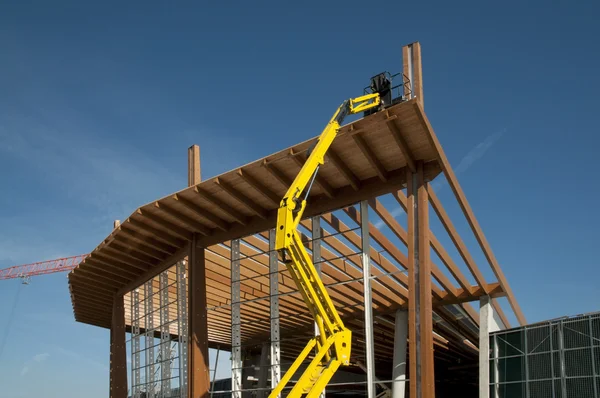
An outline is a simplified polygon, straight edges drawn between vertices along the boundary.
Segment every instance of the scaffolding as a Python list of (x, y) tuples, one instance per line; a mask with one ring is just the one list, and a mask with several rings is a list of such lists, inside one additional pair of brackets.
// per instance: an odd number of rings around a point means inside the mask
[[(174, 267), (159, 274), (131, 292), (131, 336), (130, 340), (131, 364), (131, 397), (136, 398), (187, 398), (187, 350), (188, 346), (187, 335), (188, 328), (186, 261), (181, 259)], [(144, 339), (144, 347), (140, 348)]]

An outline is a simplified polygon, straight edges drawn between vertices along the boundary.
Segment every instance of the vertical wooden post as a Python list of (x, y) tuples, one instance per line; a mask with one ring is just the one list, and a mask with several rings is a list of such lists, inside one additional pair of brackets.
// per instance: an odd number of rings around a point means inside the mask
[(193, 186), (199, 184), (201, 181), (200, 153), (200, 149), (198, 145), (193, 145), (188, 148), (188, 186)]
[(414, 270), (409, 275), (409, 333), (410, 379), (410, 398), (433, 398), (435, 394), (432, 306), (431, 285), (431, 274), (429, 228), (429, 203), (423, 173), (423, 165), (419, 162), (417, 166), (417, 173), (407, 172), (408, 202), (408, 247), (409, 269)]
[[(188, 256), (188, 322), (189, 326), (188, 347), (188, 393), (190, 398), (199, 398), (208, 397), (210, 386), (207, 317), (206, 283), (205, 278), (205, 249), (197, 247), (197, 235), (193, 235)], [(201, 183), (199, 146), (194, 144), (188, 150), (188, 187)]]
[(113, 303), (112, 318), (110, 334), (110, 398), (127, 398), (127, 374), (126, 351), (125, 324), (124, 297), (120, 295), (114, 298)]
[(403, 73), (409, 80), (409, 84), (404, 86), (404, 96), (408, 98), (417, 98), (422, 107), (424, 106), (423, 85), (421, 54), (421, 48), (419, 42), (415, 42), (402, 47), (403, 67)]
[(197, 248), (196, 243), (197, 238), (195, 235), (190, 245), (188, 268), (189, 279), (188, 294), (189, 327), (188, 350), (189, 361), (188, 374), (188, 389), (190, 398), (199, 398), (208, 397), (210, 385), (208, 344), (206, 301), (205, 268), (205, 255), (204, 248)]

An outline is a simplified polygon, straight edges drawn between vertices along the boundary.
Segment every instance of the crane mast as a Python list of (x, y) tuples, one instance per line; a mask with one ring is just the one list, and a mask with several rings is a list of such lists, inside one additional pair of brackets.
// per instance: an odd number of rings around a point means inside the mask
[(290, 398), (304, 397), (313, 398), (319, 396), (339, 366), (349, 365), (351, 350), (351, 331), (346, 328), (329, 295), (307, 251), (303, 245), (297, 228), (307, 204), (307, 199), (320, 166), (324, 164), (324, 157), (337, 134), (346, 115), (363, 112), (379, 106), (381, 102), (380, 93), (374, 93), (347, 100), (338, 108), (316, 142), (302, 168), (295, 178), (281, 202), (277, 215), (275, 248), (279, 253), (313, 318), (318, 329), (318, 336), (310, 340), (268, 398), (277, 398), (307, 357), (316, 348), (316, 353), (308, 366), (286, 397)]

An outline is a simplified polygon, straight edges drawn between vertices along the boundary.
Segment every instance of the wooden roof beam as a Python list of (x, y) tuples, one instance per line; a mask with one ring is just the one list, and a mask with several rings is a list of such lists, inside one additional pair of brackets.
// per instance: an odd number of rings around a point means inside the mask
[[(114, 258), (109, 256), (105, 253), (96, 252), (92, 252), (92, 253), (89, 257), (102, 264), (109, 264), (119, 269), (124, 269), (131, 273), (139, 274), (139, 271), (144, 271), (148, 268), (142, 265), (138, 266), (132, 266), (131, 264), (120, 261)], [(85, 261), (88, 261), (87, 257)]]
[(122, 232), (122, 233), (139, 244), (148, 248), (157, 250), (167, 255), (171, 255), (179, 248), (168, 244), (166, 244), (155, 239), (150, 236), (139, 233), (126, 225), (122, 224), (118, 227)]
[(366, 159), (376, 172), (382, 182), (388, 182), (388, 174), (383, 166), (372, 150), (368, 145), (363, 137), (358, 133), (353, 135), (353, 139)]
[(388, 111), (386, 111), (386, 124), (388, 129), (392, 135), (396, 143), (403, 155), (407, 162), (409, 169), (414, 173), (416, 173), (416, 164), (413, 156), (404, 138), (395, 122), (396, 117), (398, 116), (394, 115), (390, 116)]
[(427, 183), (427, 190), (429, 194), (431, 204), (433, 208), (447, 232), (449, 236), (459, 252), (460, 255), (474, 277), (479, 286), (483, 287), (487, 285), (487, 283), (479, 268), (475, 262), (458, 232), (449, 217), (431, 185)]
[(104, 248), (102, 255), (103, 256), (111, 260), (116, 260), (122, 263), (124, 263), (130, 266), (138, 269), (145, 272), (149, 269), (149, 265), (142, 262), (134, 258), (131, 258), (128, 254), (122, 253), (118, 250), (108, 246)]
[(101, 269), (119, 276), (130, 277), (128, 276), (134, 277), (138, 275), (138, 273), (132, 270), (128, 267), (120, 267), (112, 263), (106, 262), (99, 260), (97, 256), (90, 255), (85, 259), (85, 263), (94, 267)]
[(228, 195), (234, 199), (240, 204), (250, 211), (250, 212), (263, 219), (267, 219), (267, 212), (262, 208), (256, 204), (252, 200), (236, 190), (231, 186), (227, 183), (221, 179), (215, 177), (214, 182), (224, 190)]
[(268, 201), (274, 206), (278, 207), (281, 198), (276, 194), (266, 187), (247, 172), (240, 168), (237, 173), (241, 178), (259, 193)]
[(427, 136), (431, 146), (437, 151), (438, 161), (455, 196), (477, 240), (497, 279), (501, 284), (504, 290), (507, 294), (508, 300), (515, 314), (521, 325), (526, 324), (526, 319), (499, 264), (479, 224), (453, 171), (438, 139), (424, 112), (421, 104), (417, 101), (413, 105), (421, 124), (428, 133)]
[(80, 274), (76, 274), (72, 271), (69, 275), (69, 278), (73, 281), (77, 282), (77, 283), (81, 282), (81, 285), (84, 285), (92, 291), (95, 289), (101, 290), (106, 293), (114, 295), (117, 291), (114, 284), (110, 283), (105, 283), (104, 281), (100, 281), (94, 278)]
[(199, 233), (205, 236), (212, 234), (210, 228), (199, 222), (178, 211), (170, 206), (163, 203), (157, 201), (154, 204), (155, 207), (171, 217), (176, 219), (190, 228), (195, 232)]
[(201, 217), (213, 224), (215, 227), (225, 231), (229, 229), (228, 223), (206, 210), (180, 195), (176, 194), (172, 196), (172, 197), (187, 208), (197, 214)]
[(130, 227), (134, 229), (136, 233), (143, 234), (143, 233), (152, 235), (158, 240), (171, 246), (178, 248), (180, 248), (184, 246), (187, 239), (179, 239), (152, 226), (146, 222), (132, 218), (130, 218), (120, 225), (121, 228), (126, 227)]
[(359, 190), (361, 185), (359, 180), (334, 150), (331, 147), (326, 154), (326, 156), (332, 163), (336, 168), (348, 182), (355, 191)]
[(135, 252), (136, 254), (141, 255), (142, 258), (146, 257), (150, 259), (149, 261), (151, 262), (155, 259), (161, 261), (164, 259), (165, 255), (164, 253), (160, 251), (155, 249), (147, 243), (143, 243), (136, 240), (131, 240), (122, 236), (121, 236), (112, 241), (119, 246), (124, 247), (131, 252)]
[(175, 237), (190, 241), (192, 238), (193, 233), (170, 222), (147, 211), (138, 208), (137, 213), (139, 215), (166, 229), (166, 232), (170, 234)]
[[(406, 245), (408, 241), (407, 233), (404, 229), (378, 200), (374, 199), (369, 199), (369, 206), (373, 209), (396, 236)], [(456, 289), (452, 282), (443, 274), (438, 266), (431, 261), (431, 267), (432, 275), (445, 290), (454, 296)], [(371, 223), (370, 228), (377, 230)], [(354, 212), (358, 212), (356, 209), (352, 208)]]
[(99, 265), (88, 262), (85, 270), (76, 270), (79, 272), (85, 272), (90, 271), (90, 273), (98, 275), (102, 277), (108, 278), (114, 281), (121, 283), (126, 283), (130, 280), (136, 276), (127, 276), (112, 269), (108, 269)]
[(283, 186), (285, 191), (287, 191), (292, 183), (292, 180), (283, 174), (283, 172), (276, 167), (273, 163), (265, 159), (262, 163), (262, 165), (279, 183)]
[(83, 276), (87, 277), (91, 279), (96, 279), (101, 282), (107, 285), (112, 286), (117, 288), (123, 284), (128, 282), (128, 280), (124, 280), (124, 278), (119, 278), (115, 276), (93, 268), (86, 267), (86, 269), (82, 270), (73, 270), (77, 276)]
[(235, 210), (212, 195), (200, 189), (196, 186), (193, 190), (204, 199), (212, 204), (228, 215), (233, 219), (240, 224), (244, 226), (248, 224), (248, 218), (244, 215)]
[[(322, 174), (317, 173), (315, 180), (315, 184), (320, 187), (328, 198), (333, 198), (335, 193), (333, 189), (330, 185), (325, 179)], [(301, 170), (307, 160), (307, 158), (304, 152), (294, 153), (293, 150), (290, 150), (290, 154)]]
[(123, 257), (127, 257), (136, 261), (137, 261), (147, 269), (153, 265), (153, 260), (151, 256), (146, 255), (141, 252), (125, 246), (118, 241), (114, 240), (111, 245), (104, 248), (105, 250), (114, 252), (114, 253), (122, 255)]

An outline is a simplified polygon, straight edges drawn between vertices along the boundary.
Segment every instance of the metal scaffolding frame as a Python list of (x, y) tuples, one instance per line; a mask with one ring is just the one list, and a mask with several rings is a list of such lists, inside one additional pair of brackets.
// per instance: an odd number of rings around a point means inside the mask
[[(152, 278), (130, 292), (132, 322), (131, 323), (131, 364), (130, 368), (132, 381), (131, 392), (133, 398), (187, 398), (187, 330), (188, 326), (186, 261), (178, 261), (173, 269), (169, 269)], [(169, 313), (172, 307), (176, 305), (176, 313)], [(144, 348), (140, 347), (142, 338), (144, 339)]]
[(232, 398), (241, 398), (242, 386), (242, 371), (243, 365), (241, 351), (241, 321), (240, 308), (241, 304), (240, 283), (240, 239), (233, 239), (231, 243), (231, 307), (232, 305), (231, 324), (232, 367), (231, 371), (232, 375)]

